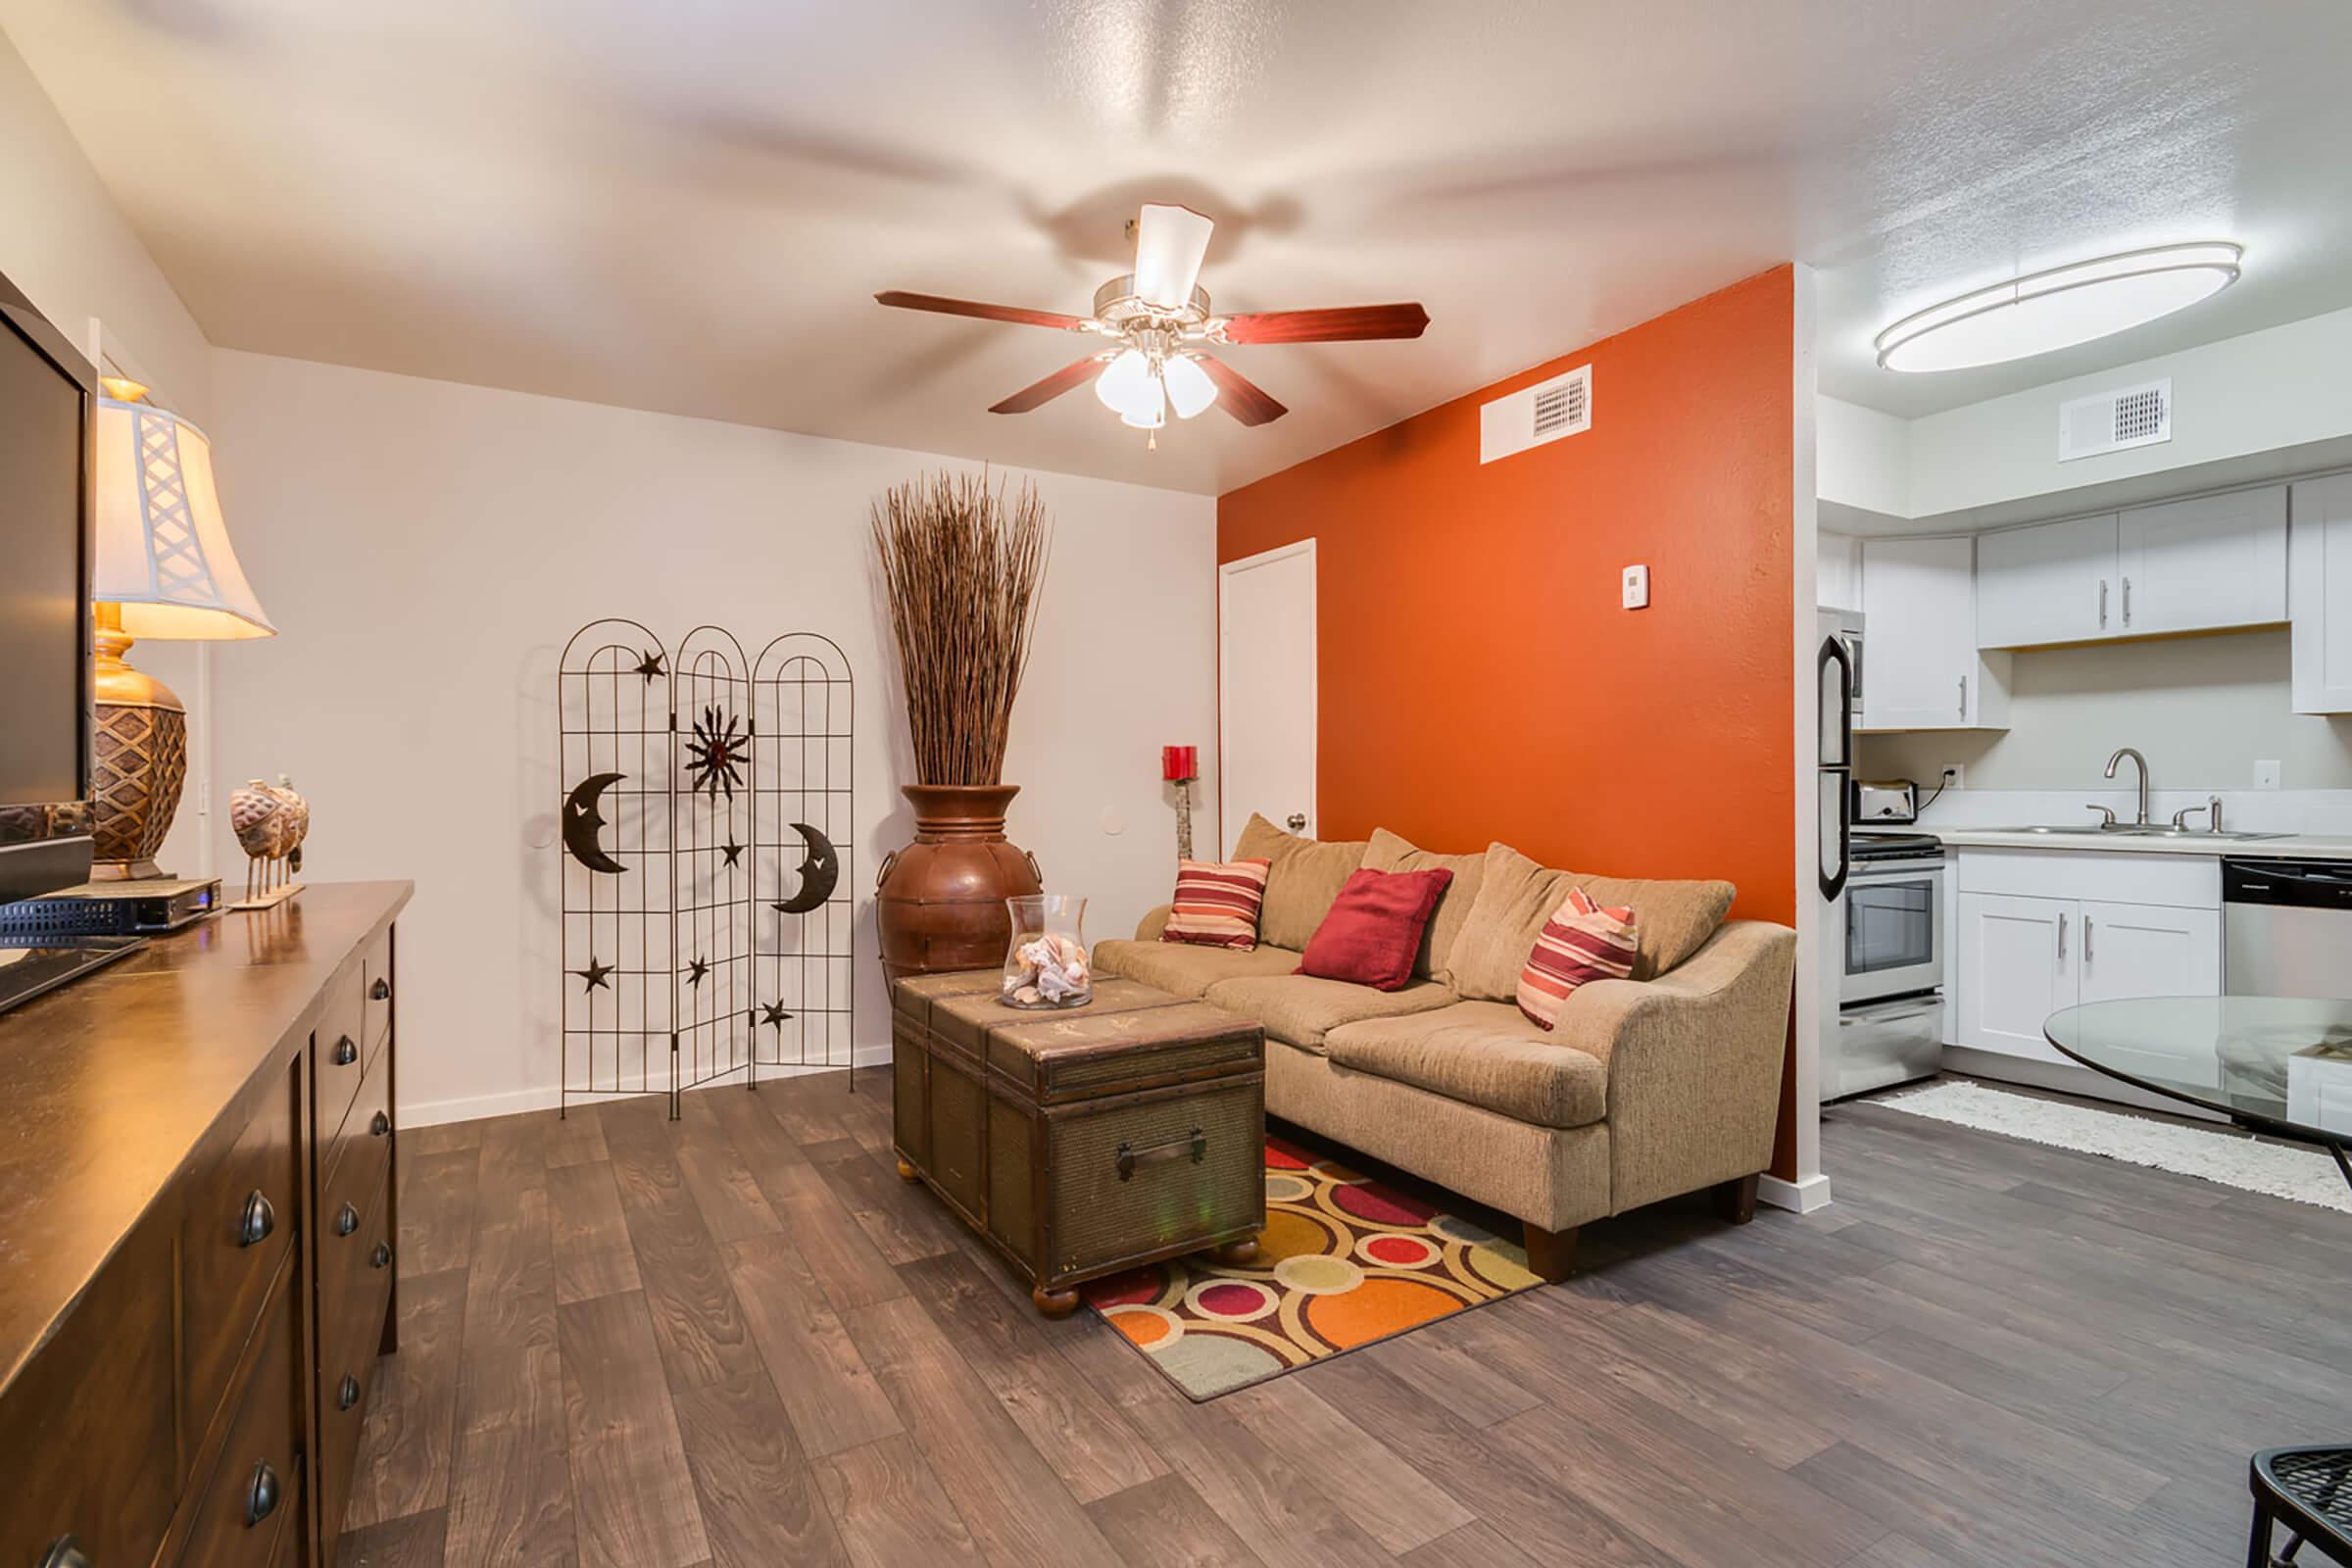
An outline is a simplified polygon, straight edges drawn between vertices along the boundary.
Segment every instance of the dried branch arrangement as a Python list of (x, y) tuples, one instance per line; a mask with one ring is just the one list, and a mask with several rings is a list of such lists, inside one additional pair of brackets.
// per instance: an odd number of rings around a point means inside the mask
[(992, 492), (984, 476), (935, 474), (892, 488), (872, 509), (871, 526), (884, 592), (895, 632), (919, 782), (932, 785), (1000, 784), (1011, 710), (1027, 662), (1038, 596), (1050, 549), (1051, 526), (1034, 486), (1026, 481), (1008, 497), (1002, 482)]

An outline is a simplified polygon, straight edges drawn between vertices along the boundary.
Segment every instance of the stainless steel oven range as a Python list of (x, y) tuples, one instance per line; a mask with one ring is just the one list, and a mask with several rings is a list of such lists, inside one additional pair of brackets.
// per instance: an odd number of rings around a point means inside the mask
[(1941, 1062), (1945, 934), (1942, 892), (1945, 863), (1940, 844), (1932, 834), (1857, 833), (1851, 836), (1850, 868), (1843, 896), (1834, 902), (1827, 937), (1837, 946), (1839, 1006), (1824, 1052), (1823, 1098), (1839, 1098), (1936, 1073)]

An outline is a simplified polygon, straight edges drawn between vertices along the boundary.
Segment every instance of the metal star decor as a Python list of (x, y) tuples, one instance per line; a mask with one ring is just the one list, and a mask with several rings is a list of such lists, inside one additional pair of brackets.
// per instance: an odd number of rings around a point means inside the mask
[(695, 791), (717, 798), (721, 793), (731, 802), (735, 786), (742, 782), (741, 766), (749, 751), (749, 733), (736, 715), (724, 714), (715, 706), (707, 708), (694, 723), (692, 737), (685, 744), (689, 757), (686, 767)]
[(760, 1024), (772, 1024), (780, 1030), (783, 1023), (795, 1015), (786, 1010), (781, 1003), (771, 1003), (760, 1005), (757, 1021)]
[(733, 868), (737, 866), (741, 855), (745, 847), (730, 837), (729, 841), (718, 847), (724, 858), (722, 864), (724, 868)]
[(664, 657), (660, 651), (647, 651), (632, 671), (641, 675), (649, 685), (653, 679), (665, 673)]
[(611, 989), (608, 982), (609, 975), (613, 972), (613, 966), (604, 964), (592, 954), (585, 968), (568, 971), (584, 979), (584, 993), (599, 989)]
[(692, 959), (687, 967), (687, 978), (690, 985), (698, 987), (701, 981), (709, 973), (710, 963), (703, 957), (699, 956)]

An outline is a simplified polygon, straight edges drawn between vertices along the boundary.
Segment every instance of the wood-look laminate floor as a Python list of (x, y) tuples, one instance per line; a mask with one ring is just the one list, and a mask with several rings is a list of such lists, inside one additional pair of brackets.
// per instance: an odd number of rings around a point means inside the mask
[(1823, 1141), (1838, 1202), (1806, 1219), (1772, 1210), (1735, 1231), (1690, 1200), (1588, 1229), (1585, 1274), (1201, 1406), (1189, 1403), (1091, 1313), (1045, 1324), (993, 1257), (891, 1167), (886, 1076), (869, 1072), (853, 1098), (837, 1074), (695, 1093), (675, 1125), (655, 1100), (403, 1134), (401, 1346), (376, 1382), (342, 1548), (344, 1564), (801, 1565), (1356, 1564), (1522, 1568), (1529, 1563), (1876, 1565), (2189, 1564), (2243, 1561), (2246, 1455), (2259, 1445), (2352, 1437), (2352, 1224), (2328, 1212), (1864, 1106), (1832, 1108)]

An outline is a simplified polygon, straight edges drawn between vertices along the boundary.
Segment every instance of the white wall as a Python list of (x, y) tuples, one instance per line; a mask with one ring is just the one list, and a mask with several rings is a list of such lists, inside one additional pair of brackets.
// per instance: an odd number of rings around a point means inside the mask
[[(553, 668), (565, 638), (599, 615), (631, 615), (674, 643), (703, 620), (733, 629), (752, 649), (789, 629), (825, 631), (846, 649), (858, 684), (857, 885), (864, 963), (859, 1040), (877, 1050), (889, 1040), (869, 911), (875, 866), (912, 831), (896, 785), (909, 778), (902, 710), (868, 573), (868, 501), (892, 484), (957, 462), (921, 454), (225, 351), (214, 358), (217, 455), (240, 556), (281, 636), (218, 651), (216, 764), (221, 783), (287, 771), (314, 805), (307, 877), (415, 879), (418, 892), (402, 928), (402, 1100), (416, 1121), (552, 1104), (560, 1062), (552, 1016), (557, 989)], [(1198, 744), (1209, 772), (1214, 743), (1214, 503), (1209, 498), (1040, 473), (1056, 531), (1030, 677), (1015, 715), (1006, 779), (1025, 786), (1010, 814), (1011, 837), (1040, 858), (1050, 886), (1090, 895), (1089, 938), (1125, 933), (1172, 883), (1173, 809), (1158, 777), (1160, 744)], [(234, 878), (244, 861), (223, 837), (221, 867)]]
[[(93, 352), (92, 321), (103, 321), (107, 347), (173, 408), (203, 424), (211, 410), (211, 350), (200, 329), (122, 216), (53, 106), (4, 34), (0, 34), (0, 269), (85, 356)], [(132, 652), (131, 663), (172, 687), (188, 708), (192, 729), (200, 732), (206, 705), (200, 655), (194, 644), (144, 643)], [(198, 865), (200, 784), (193, 778), (162, 856), (165, 865), (193, 873)]]

